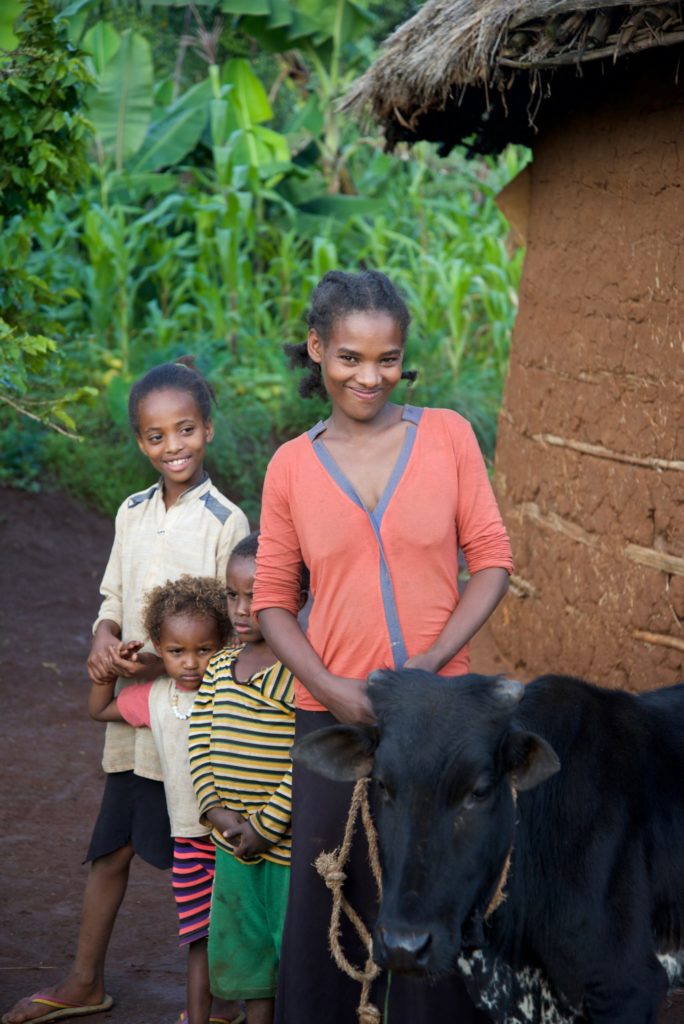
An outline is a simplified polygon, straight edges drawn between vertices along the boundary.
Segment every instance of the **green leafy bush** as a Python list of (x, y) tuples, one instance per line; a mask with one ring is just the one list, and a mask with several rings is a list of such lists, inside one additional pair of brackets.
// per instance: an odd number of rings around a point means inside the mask
[[(281, 346), (305, 337), (304, 317), (312, 287), (329, 268), (385, 270), (405, 294), (413, 315), (406, 362), (420, 371), (416, 385), (402, 392), (412, 403), (455, 407), (472, 421), (487, 455), (492, 453), (523, 252), (508, 250), (507, 226), (494, 201), (495, 194), (522, 167), (527, 155), (512, 148), (498, 161), (472, 163), (456, 152), (442, 161), (425, 145), (391, 156), (334, 112), (334, 101), (350, 73), (370, 58), (362, 5), (350, 3), (350, 20), (307, 21), (293, 15), (287, 31), (301, 31), (298, 54), (276, 52), (270, 82), (262, 83), (244, 57), (225, 53), (224, 41), (235, 28), (279, 36), (266, 17), (270, 4), (244, 18), (244, 0), (224, 0), (222, 8), (237, 21), (206, 33), (194, 47), (206, 60), (204, 78), (195, 63), (192, 81), (156, 67), (158, 45), (139, 10), (128, 28), (124, 18), (100, 20), (100, 6), (84, 0), (69, 29), (91, 55), (95, 77), (90, 96), (95, 142), (90, 176), (82, 174), (71, 194), (57, 195), (42, 215), (14, 218), (7, 233), (14, 255), (0, 255), (0, 304), (20, 281), (22, 316), (45, 341), (19, 351), (18, 377), (0, 366), (0, 383), (29, 408), (43, 371), (28, 361), (59, 354), (58, 394), (88, 401), (77, 423), (83, 443), (33, 433), (24, 456), (12, 459), (8, 477), (33, 485), (48, 478), (109, 513), (127, 493), (147, 486), (150, 472), (130, 436), (125, 409), (130, 382), (154, 364), (192, 352), (217, 391), (216, 437), (208, 452), (208, 465), (217, 483), (257, 521), (262, 475), (274, 447), (326, 414), (325, 405), (298, 397), (297, 375), (287, 369)], [(0, 427), (19, 445), (14, 420), (0, 410)], [(351, 0), (337, 0), (338, 14)]]

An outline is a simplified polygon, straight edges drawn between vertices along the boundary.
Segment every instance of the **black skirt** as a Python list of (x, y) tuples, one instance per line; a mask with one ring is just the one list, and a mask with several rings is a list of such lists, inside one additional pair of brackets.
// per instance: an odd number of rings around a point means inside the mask
[(95, 824), (85, 862), (103, 857), (131, 843), (136, 854), (153, 866), (165, 870), (173, 865), (173, 847), (163, 783), (136, 775), (132, 770), (107, 774), (106, 782), (99, 814)]
[[(354, 785), (328, 781), (295, 764), (293, 779), (293, 847), (289, 901), (283, 937), (274, 1024), (355, 1024), (362, 986), (337, 968), (329, 949), (328, 934), (333, 897), (312, 865), (321, 851), (332, 851), (341, 845)], [(392, 974), (388, 985), (387, 974), (382, 974), (372, 986), (370, 1000), (382, 1014), (387, 1005), (386, 1024), (488, 1024), (489, 1018), (474, 1007), (458, 975), (444, 977), (434, 984)], [(344, 895), (369, 927), (378, 909), (375, 885), (369, 864), (368, 849), (364, 829), (358, 822), (345, 872)], [(349, 962), (362, 970), (368, 954), (349, 920), (342, 914), (341, 945)], [(296, 738), (337, 722), (326, 712), (296, 711)]]

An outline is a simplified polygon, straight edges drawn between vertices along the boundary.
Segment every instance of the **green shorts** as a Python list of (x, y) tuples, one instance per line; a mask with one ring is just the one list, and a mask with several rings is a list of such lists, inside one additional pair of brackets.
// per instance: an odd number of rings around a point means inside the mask
[(290, 867), (261, 860), (254, 864), (242, 863), (217, 846), (215, 875), (209, 927), (208, 954), (211, 993), (226, 1000), (274, 998), (276, 990), (281, 939), (286, 910), (290, 875)]

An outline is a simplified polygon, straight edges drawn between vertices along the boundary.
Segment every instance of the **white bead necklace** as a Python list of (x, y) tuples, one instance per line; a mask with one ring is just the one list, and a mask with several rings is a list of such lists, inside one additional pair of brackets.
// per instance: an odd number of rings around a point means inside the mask
[(194, 703), (195, 698), (193, 695), (193, 699), (189, 706), (185, 712), (181, 711), (179, 707), (179, 694), (174, 682), (174, 686), (170, 696), (170, 701), (173, 712), (175, 716), (178, 720), (185, 721), (190, 717)]

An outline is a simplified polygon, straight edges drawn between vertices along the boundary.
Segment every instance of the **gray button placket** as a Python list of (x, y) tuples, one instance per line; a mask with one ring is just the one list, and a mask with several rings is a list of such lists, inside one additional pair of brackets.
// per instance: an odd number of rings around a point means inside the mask
[(423, 410), (412, 406), (405, 406), (401, 418), (409, 422), (402, 447), (385, 489), (375, 509), (371, 512), (365, 505), (326, 447), (321, 436), (326, 428), (324, 423), (319, 423), (308, 432), (315, 454), (327, 472), (349, 499), (367, 515), (378, 545), (380, 560), (380, 582), (384, 613), (395, 669), (401, 668), (407, 659), (407, 652), (399, 618), (394, 589), (381, 535), (382, 518), (404, 473), (415, 443), (417, 429)]

